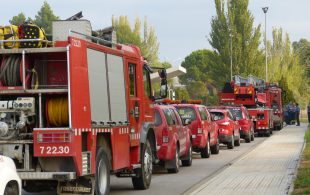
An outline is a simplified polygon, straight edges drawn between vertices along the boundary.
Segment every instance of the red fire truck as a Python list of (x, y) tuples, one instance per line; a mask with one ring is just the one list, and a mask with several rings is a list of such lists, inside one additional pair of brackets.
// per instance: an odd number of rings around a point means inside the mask
[[(154, 129), (154, 112), (153, 103), (154, 99), (150, 79), (151, 69), (143, 58), (138, 47), (122, 45), (107, 41), (105, 39), (92, 36), (90, 22), (85, 20), (75, 21), (58, 21), (53, 24), (53, 39), (52, 46), (37, 48), (30, 44), (38, 42), (50, 44), (42, 39), (0, 40), (0, 82), (0, 153), (13, 159), (23, 183), (23, 188), (27, 191), (36, 191), (57, 188), (57, 193), (108, 194), (110, 187), (110, 172), (119, 177), (131, 177), (134, 189), (147, 189), (151, 183), (152, 163), (156, 161), (156, 143)], [(165, 71), (161, 70), (161, 94), (164, 98), (167, 93), (167, 87), (165, 79)], [(31, 48), (24, 44), (23, 48), (9, 48), (7, 42), (28, 42)], [(29, 25), (28, 28), (20, 28), (19, 33), (28, 34), (36, 31), (37, 27)]]
[(225, 84), (220, 95), (220, 99), (222, 104), (242, 105), (246, 107), (254, 123), (255, 132), (269, 136), (274, 128), (282, 129), (283, 125), (283, 115), (281, 97), (282, 90), (278, 85), (274, 84), (267, 83), (263, 80), (252, 76), (245, 78), (235, 75), (233, 81), (225, 83)]

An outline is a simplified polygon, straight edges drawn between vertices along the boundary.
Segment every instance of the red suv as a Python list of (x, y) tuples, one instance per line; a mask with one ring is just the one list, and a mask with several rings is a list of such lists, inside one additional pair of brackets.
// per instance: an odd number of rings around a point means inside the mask
[(179, 171), (180, 159), (183, 166), (191, 166), (192, 162), (192, 154), (191, 133), (188, 127), (184, 124), (177, 111), (173, 106), (163, 105), (155, 105), (155, 123), (156, 129), (157, 151), (157, 156), (163, 165), (169, 173), (176, 173)]
[(247, 110), (244, 106), (231, 106), (227, 107), (231, 112), (238, 122), (239, 126), (241, 127), (240, 132), (240, 134), (241, 138), (245, 139), (246, 144), (247, 143), (251, 143), (249, 142), (254, 141), (254, 125)]
[(216, 124), (211, 121), (211, 117), (205, 106), (201, 105), (193, 104), (175, 104), (174, 106), (176, 107), (180, 115), (183, 120), (189, 120), (190, 122), (189, 127), (191, 131), (192, 137), (193, 150), (196, 152), (200, 152), (202, 158), (209, 158), (211, 153), (214, 154), (219, 154), (219, 148), (218, 129)]
[(239, 126), (237, 121), (235, 121), (233, 116), (229, 110), (227, 109), (223, 109), (217, 108), (219, 109), (210, 109), (209, 111), (212, 117), (212, 120), (216, 122), (218, 124), (219, 128), (219, 139), (221, 143), (226, 144), (228, 149), (233, 149), (235, 145), (236, 146), (240, 146), (240, 131), (239, 133), (240, 126)]

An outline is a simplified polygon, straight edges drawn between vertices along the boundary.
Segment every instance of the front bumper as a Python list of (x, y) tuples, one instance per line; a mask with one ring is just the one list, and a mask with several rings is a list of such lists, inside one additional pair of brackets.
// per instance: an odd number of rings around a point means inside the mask
[(60, 180), (58, 181), (67, 180), (71, 180), (76, 179), (76, 172), (18, 172), (19, 175), (22, 180)]

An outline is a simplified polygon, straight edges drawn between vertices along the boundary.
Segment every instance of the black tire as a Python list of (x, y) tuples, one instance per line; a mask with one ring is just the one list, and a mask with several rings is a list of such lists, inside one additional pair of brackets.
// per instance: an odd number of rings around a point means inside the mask
[(96, 162), (95, 184), (95, 194), (98, 195), (105, 195), (109, 194), (110, 190), (110, 169), (111, 171), (110, 164), (109, 159), (110, 159), (108, 155), (110, 154), (107, 148), (105, 147), (99, 147), (97, 151)]
[(220, 147), (219, 144), (219, 139), (217, 136), (217, 143), (215, 145), (211, 146), (211, 154), (219, 154)]
[(152, 160), (153, 156), (152, 151), (149, 140), (147, 140), (145, 144), (143, 144), (142, 150), (140, 155), (141, 163), (141, 168), (138, 169), (138, 176), (136, 177), (132, 177), (132, 183), (134, 187), (134, 189), (142, 190), (150, 188), (149, 187), (151, 182), (152, 170), (153, 169)]
[(249, 136), (247, 136), (245, 137), (245, 141), (246, 143), (250, 143), (252, 138), (252, 134), (250, 132)]
[(232, 135), (231, 138), (231, 142), (227, 143), (227, 148), (229, 149), (233, 149), (234, 147), (234, 135)]
[(236, 146), (240, 146), (240, 135), (239, 135), (237, 140), (234, 141), (234, 145)]
[(4, 194), (2, 195), (19, 195), (19, 190), (18, 183), (15, 181), (10, 181), (6, 186), (4, 190)]
[(271, 133), (270, 135), (270, 130), (267, 130), (265, 133), (266, 138), (267, 137), (270, 137)]
[(205, 147), (201, 149), (201, 158), (209, 158), (211, 154), (210, 145), (210, 140), (209, 138)]
[(251, 133), (251, 141), (254, 141), (255, 137), (254, 132), (253, 130)]
[(182, 164), (182, 166), (191, 166), (192, 164), (192, 144), (190, 141), (190, 144), (187, 154), (185, 158), (185, 160), (181, 160)]
[(180, 159), (178, 146), (175, 151), (174, 159), (172, 160), (173, 162), (173, 168), (169, 168), (167, 169), (168, 173), (177, 173), (179, 172), (180, 164)]

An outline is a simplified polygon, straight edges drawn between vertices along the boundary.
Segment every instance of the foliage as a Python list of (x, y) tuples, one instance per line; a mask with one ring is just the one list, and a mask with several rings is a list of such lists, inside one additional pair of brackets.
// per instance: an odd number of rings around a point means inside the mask
[(28, 22), (32, 22), (37, 25), (43, 28), (47, 34), (51, 34), (52, 32), (52, 21), (57, 20), (59, 20), (59, 17), (54, 15), (54, 14), (50, 6), (45, 0), (41, 8), (38, 12), (36, 16), (35, 15), (35, 20), (34, 20), (29, 17), (28, 17), (26, 21), (26, 17), (24, 13), (22, 12), (17, 15), (18, 16), (13, 16), (11, 20), (9, 21), (11, 24), (18, 25), (22, 24), (27, 21)]
[[(298, 42), (293, 42), (293, 46), (294, 50), (297, 54), (299, 54), (300, 63), (306, 70), (306, 72), (305, 73), (307, 78), (310, 78), (310, 42), (305, 39), (300, 39), (300, 41)], [(309, 84), (310, 86), (310, 81)]]
[(51, 34), (52, 32), (52, 21), (57, 20), (59, 20), (59, 17), (54, 15), (54, 14), (50, 6), (47, 2), (48, 1), (44, 1), (44, 3), (40, 10), (38, 12), (36, 16), (35, 17), (34, 23), (39, 26), (43, 28), (47, 34)]
[(310, 194), (310, 150), (310, 126), (308, 126), (308, 130), (305, 135), (305, 142), (306, 140), (305, 148), (303, 151), (302, 157), (298, 171), (297, 176), (294, 182), (294, 190), (292, 194)]
[(18, 25), (17, 26), (22, 24), (26, 21), (26, 17), (24, 13), (22, 12), (20, 13), (16, 16), (13, 16), (11, 20), (9, 20), (10, 24), (14, 25)]
[(142, 54), (152, 66), (161, 66), (159, 62), (158, 55), (159, 44), (156, 37), (154, 28), (149, 26), (146, 18), (144, 19), (143, 30), (143, 36), (141, 33), (141, 22), (139, 18), (136, 18), (135, 23), (133, 28), (132, 28), (128, 19), (127, 16), (120, 16), (117, 18), (113, 16), (112, 19), (112, 26), (115, 28), (117, 36), (117, 40), (119, 43), (126, 44), (133, 44), (139, 47), (140, 47)]
[[(216, 53), (209, 50), (199, 50), (195, 51), (185, 58), (181, 65), (187, 69), (187, 74), (180, 77), (181, 83), (187, 86), (187, 89), (190, 95), (190, 98), (195, 99), (200, 99), (204, 100), (208, 99), (217, 99), (217, 93), (218, 89), (222, 87), (221, 84), (226, 80), (225, 76), (221, 73), (221, 69), (217, 68), (218, 57)], [(199, 86), (201, 87), (199, 90)]]
[(306, 75), (304, 66), (300, 64), (298, 55), (292, 48), (289, 38), (288, 34), (283, 35), (282, 29), (274, 29), (272, 35), (273, 38), (272, 43), (269, 43), (269, 50), (270, 56), (268, 60), (268, 77), (271, 82), (278, 82), (284, 91), (284, 105), (292, 101), (296, 101), (300, 103), (304, 107), (309, 99), (309, 93), (310, 93), (308, 84), (309, 80)]
[(175, 98), (178, 100), (186, 100), (190, 99), (188, 92), (185, 88), (176, 88), (175, 91)]
[[(225, 11), (225, 0), (215, 0), (216, 12), (216, 16), (212, 18), (211, 25), (212, 28), (209, 41), (211, 45), (220, 58), (219, 67), (226, 76), (226, 80), (230, 80), (230, 58), (232, 54), (233, 73), (234, 75), (239, 74), (247, 77), (250, 74), (257, 76), (261, 76), (262, 72), (262, 67), (264, 60), (263, 52), (259, 48), (261, 35), (260, 30), (260, 25), (255, 28), (253, 26), (254, 18), (248, 9), (249, 0), (228, 1), (227, 6), (227, 11)], [(232, 42), (232, 53), (231, 50), (231, 40)]]

